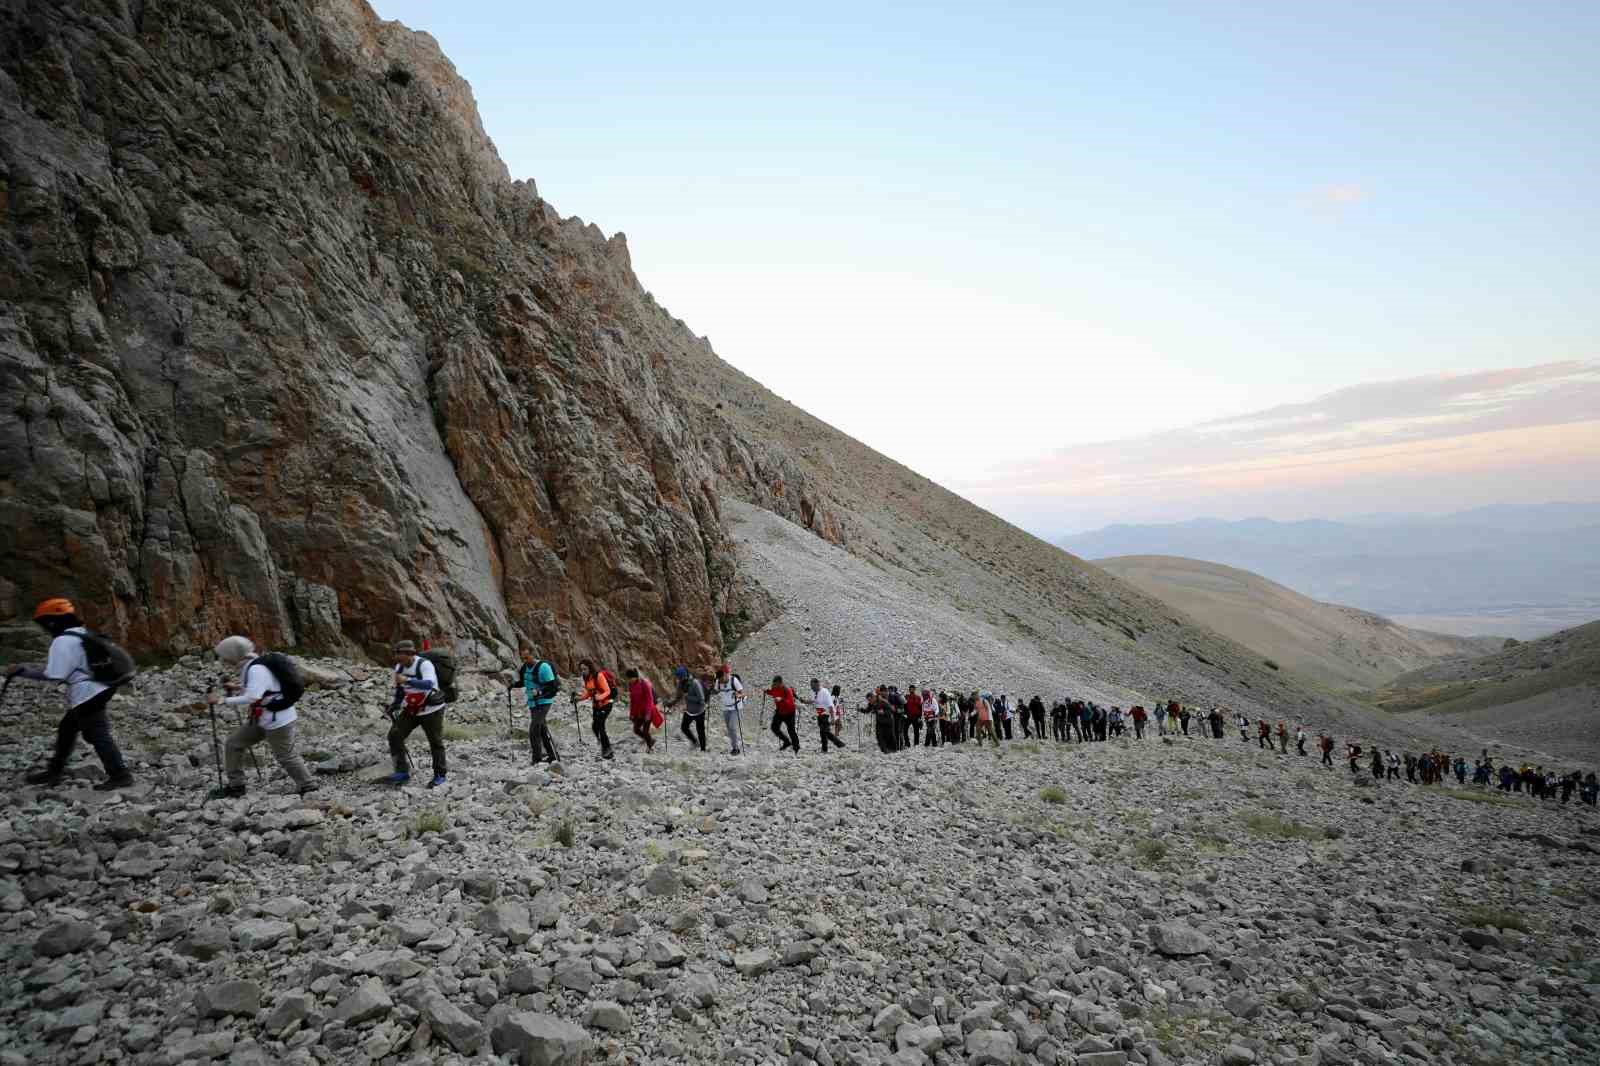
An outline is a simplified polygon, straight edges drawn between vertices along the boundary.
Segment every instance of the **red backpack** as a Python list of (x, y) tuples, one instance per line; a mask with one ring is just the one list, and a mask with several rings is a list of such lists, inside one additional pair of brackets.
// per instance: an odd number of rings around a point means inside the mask
[(615, 676), (609, 669), (601, 668), (599, 672), (609, 688), (613, 704), (620, 703), (623, 697), (624, 691), (620, 686)]

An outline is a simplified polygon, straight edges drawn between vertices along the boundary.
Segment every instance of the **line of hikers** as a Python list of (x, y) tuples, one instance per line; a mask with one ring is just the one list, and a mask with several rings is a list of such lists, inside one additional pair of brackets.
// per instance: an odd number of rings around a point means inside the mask
[[(1103, 742), (1124, 737), (1131, 724), (1134, 739), (1142, 741), (1153, 717), (1158, 735), (1224, 738), (1225, 709), (1216, 706), (1203, 714), (1174, 700), (1127, 710), (1072, 698), (1057, 699), (1048, 712), (1040, 695), (1013, 705), (1008, 695), (979, 691), (957, 695), (912, 684), (903, 693), (896, 685), (878, 685), (856, 709), (860, 724), (871, 719), (877, 747), (885, 753), (987, 740), (997, 747), (1002, 739), (1046, 739), (1046, 717), (1054, 742)], [(17, 677), (64, 684), (67, 707), (46, 766), (25, 776), (29, 785), (57, 784), (80, 735), (97, 751), (107, 775), (96, 790), (122, 789), (134, 783), (111, 731), (107, 705), (118, 688), (134, 676), (133, 661), (121, 648), (83, 626), (72, 601), (57, 596), (39, 604), (34, 619), (52, 638), (46, 664), (8, 668), (5, 685)], [(211, 796), (245, 796), (244, 756), (264, 740), (301, 795), (318, 789), (296, 749), (294, 728), (305, 683), (292, 659), (280, 653), (259, 651), (248, 637), (223, 638), (213, 649), (220, 663), (239, 674), (207, 697), (216, 748), (216, 706), (234, 705), (240, 717), (217, 756), (219, 784)], [(431, 761), (430, 789), (447, 783), (444, 711), (455, 699), (453, 658), (403, 640), (394, 645), (387, 742), (394, 769), (383, 781), (396, 787), (408, 783), (413, 772), (406, 738), (419, 727), (426, 735)], [(653, 683), (637, 668), (627, 669), (626, 700), (631, 731), (652, 752), (665, 725), (664, 711), (683, 706), (680, 730), (693, 748), (707, 750), (706, 714), (714, 701), (721, 713), (732, 756), (747, 750), (742, 721), (747, 692), (740, 676), (725, 662), (706, 677), (677, 666), (674, 695), (659, 703)], [(769, 726), (781, 751), (801, 752), (796, 722), (801, 702), (810, 705), (823, 754), (830, 746), (845, 747), (845, 714), (841, 690), (813, 678), (802, 695), (777, 675), (759, 695), (773, 708)], [(1486, 749), (1470, 770), (1474, 784), (1568, 801), (1576, 790), (1582, 803), (1597, 806), (1600, 789), (1595, 772), (1558, 774), (1538, 766), (1494, 766)], [(548, 720), (562, 688), (554, 663), (522, 648), (522, 663), (506, 694), (521, 689), (527, 706), (530, 755), (533, 764), (558, 760)], [(1435, 784), (1452, 772), (1463, 785), (1469, 772), (1465, 760), (1433, 750), (1414, 757), (1349, 743), (1344, 753), (1353, 774), (1366, 755), (1374, 779), (1396, 780), (1403, 764), (1408, 782)], [(623, 685), (611, 671), (583, 659), (580, 687), (568, 693), (575, 714), (579, 703), (589, 703), (591, 728), (603, 760), (615, 757), (608, 726), (611, 713), (624, 697)], [(1285, 722), (1251, 721), (1241, 713), (1233, 717), (1242, 741), (1287, 755), (1290, 735)], [(1320, 732), (1316, 741), (1323, 766), (1333, 766), (1334, 739)], [(1298, 755), (1307, 756), (1308, 732), (1299, 724), (1292, 735)]]

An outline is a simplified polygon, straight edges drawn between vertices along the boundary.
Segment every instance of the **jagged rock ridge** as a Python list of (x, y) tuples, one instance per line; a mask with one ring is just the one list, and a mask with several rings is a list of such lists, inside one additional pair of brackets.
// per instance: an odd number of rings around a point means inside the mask
[(657, 662), (715, 645), (736, 579), (713, 486), (723, 486), (799, 519), (806, 488), (779, 453), (685, 426), (681, 364), (702, 342), (658, 306), (634, 279), (624, 238), (558, 215), (528, 182), (512, 182), (480, 125), (470, 91), (430, 37), (378, 19), (362, 0), (58, 4), (0, 3), (0, 382), (9, 408), (0, 431), (1, 619), (20, 622), (36, 597), (65, 590), (98, 606), (96, 621), (144, 652), (179, 652), (238, 628), (276, 645), (368, 651), (402, 633), (477, 639), (497, 654), (517, 631), (565, 657), (579, 651)]

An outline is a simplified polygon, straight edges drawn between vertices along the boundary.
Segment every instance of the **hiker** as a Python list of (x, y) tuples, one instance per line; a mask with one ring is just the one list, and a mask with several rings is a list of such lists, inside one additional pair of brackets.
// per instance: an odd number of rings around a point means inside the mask
[[(1458, 785), (1465, 786), (1466, 780), (1467, 766), (1464, 757), (1458, 755), (1455, 759), (1453, 765), (1454, 772), (1458, 781)], [(1564, 794), (1563, 802), (1567, 801)]]
[(1067, 725), (1068, 713), (1068, 706), (1066, 702), (1058, 699), (1052, 706), (1050, 711), (1051, 721), (1052, 739), (1059, 743), (1064, 743), (1069, 741)]
[(1334, 742), (1332, 737), (1325, 734), (1319, 733), (1318, 740), (1318, 744), (1321, 755), (1321, 764), (1331, 768), (1333, 764), (1331, 752), (1334, 748)]
[(1416, 773), (1418, 762), (1416, 758), (1408, 752), (1405, 756), (1404, 762), (1405, 766), (1406, 780), (1410, 783), (1417, 783)]
[(1374, 747), (1371, 752), (1371, 760), (1370, 764), (1372, 775), (1376, 780), (1382, 780), (1384, 776), (1384, 768), (1383, 763), (1379, 749)]
[[(1136, 740), (1142, 740), (1147, 717), (1146, 709), (1141, 705), (1135, 705), (1131, 710), (1131, 714), (1134, 724), (1135, 736)], [(1165, 731), (1164, 720), (1159, 723), (1162, 736)]]
[(842, 738), (844, 725), (844, 712), (841, 687), (835, 684), (830, 691), (832, 699), (832, 709), (830, 715), (832, 729), (835, 742), (843, 746)]
[(1595, 771), (1591, 771), (1584, 777), (1579, 794), (1580, 803), (1584, 803), (1592, 807), (1600, 806), (1600, 782), (1597, 778)]
[(674, 671), (677, 687), (675, 694), (665, 705), (667, 709), (673, 709), (680, 701), (685, 705), (680, 729), (684, 736), (703, 753), (706, 749), (704, 718), (705, 712), (705, 691), (701, 681), (684, 666), (679, 665)]
[(1263, 748), (1269, 750), (1272, 748), (1271, 737), (1271, 727), (1265, 719), (1257, 721), (1257, 732), (1258, 748)]
[(1249, 720), (1242, 714), (1236, 715), (1235, 724), (1239, 730), (1240, 736), (1242, 741), (1248, 744), (1249, 738), (1248, 734)]
[(1278, 742), (1280, 754), (1286, 755), (1288, 744), (1288, 734), (1284, 720), (1279, 720), (1276, 726), (1275, 732)]
[(583, 684), (582, 693), (575, 702), (590, 701), (592, 713), (592, 731), (600, 746), (602, 759), (610, 761), (613, 757), (612, 747), (607, 730), (607, 720), (613, 708), (618, 693), (616, 680), (609, 671), (600, 669), (590, 660), (582, 660), (579, 665)]
[(845, 747), (834, 735), (831, 719), (834, 707), (832, 692), (821, 685), (819, 679), (813, 678), (810, 683), (811, 691), (810, 699), (815, 711), (822, 752), (826, 754), (830, 743), (838, 747)]
[(792, 689), (784, 684), (781, 675), (774, 677), (771, 687), (764, 694), (771, 698), (774, 704), (774, 714), (770, 729), (780, 740), (780, 751), (792, 749), (797, 756), (800, 751), (799, 742), (795, 727), (796, 695)]
[(1347, 743), (1347, 749), (1346, 756), (1348, 760), (1350, 772), (1353, 774), (1357, 773), (1357, 764), (1361, 754), (1361, 749), (1360, 745), (1352, 743)]
[(84, 627), (71, 600), (59, 597), (42, 600), (34, 614), (34, 621), (52, 637), (45, 664), (15, 664), (6, 671), (6, 677), (64, 684), (66, 710), (57, 727), (55, 743), (45, 769), (25, 774), (25, 784), (51, 786), (59, 782), (80, 735), (94, 748), (108, 777), (92, 787), (98, 792), (130, 787), (134, 782), (113, 735), (107, 710), (116, 688), (94, 680), (85, 639), (96, 640)]
[(657, 725), (660, 713), (657, 707), (653, 684), (636, 668), (630, 668), (626, 675), (629, 680), (629, 695), (628, 702), (630, 722), (633, 733), (645, 743), (647, 754), (653, 752), (655, 744), (652, 729)]
[(228, 737), (225, 747), (226, 783), (211, 790), (210, 798), (237, 798), (247, 794), (242, 760), (246, 751), (266, 739), (278, 763), (294, 783), (298, 794), (305, 795), (317, 791), (318, 787), (295, 748), (295, 724), (298, 714), (294, 697), (285, 693), (285, 680), (271, 667), (278, 661), (257, 656), (253, 643), (245, 637), (236, 635), (225, 638), (215, 646), (215, 653), (222, 664), (240, 669), (239, 682), (227, 684), (227, 696), (219, 698), (215, 692), (207, 693), (207, 703), (214, 707), (218, 702), (249, 707), (247, 719)]
[(731, 745), (730, 755), (740, 755), (743, 749), (741, 712), (744, 695), (742, 681), (731, 669), (730, 664), (724, 663), (718, 667), (712, 691), (718, 700), (723, 714), (725, 726)]
[(1045, 706), (1040, 696), (1036, 694), (1028, 704), (1028, 710), (1033, 719), (1035, 736), (1040, 740), (1044, 739)]
[(1398, 780), (1400, 769), (1400, 758), (1391, 751), (1386, 751), (1386, 755), (1387, 771), (1386, 780)]
[(999, 745), (994, 725), (994, 712), (993, 708), (986, 695), (975, 692), (971, 696), (976, 722), (976, 729), (975, 736), (981, 749), (982, 740), (986, 737), (991, 740), (997, 749)]
[(529, 738), (531, 761), (534, 765), (544, 762), (555, 763), (557, 757), (553, 741), (548, 732), (548, 717), (551, 705), (559, 691), (559, 684), (553, 665), (547, 661), (539, 660), (529, 648), (523, 646), (520, 650), (522, 663), (512, 687), (523, 687), (529, 714)]
[(1303, 723), (1298, 723), (1296, 728), (1295, 737), (1298, 756), (1307, 757), (1306, 744), (1308, 737)]
[(906, 736), (906, 747), (920, 747), (923, 721), (921, 696), (916, 684), (912, 683), (908, 688), (905, 698), (906, 720), (907, 731)]
[(938, 747), (939, 738), (936, 732), (938, 724), (938, 712), (934, 697), (929, 689), (925, 688), (921, 691), (924, 725), (926, 736), (924, 747)]
[(405, 740), (419, 724), (424, 730), (429, 746), (433, 774), (428, 789), (445, 785), (447, 768), (443, 732), (443, 708), (445, 703), (434, 664), (416, 652), (415, 643), (403, 639), (394, 646), (394, 692), (388, 712), (391, 723), (387, 738), (395, 770), (385, 781), (396, 786), (408, 783), (411, 773)]
[[(1175, 701), (1169, 701), (1166, 708), (1168, 732), (1176, 735), (1179, 728), (1180, 720), (1186, 720), (1186, 714), (1180, 710), (1180, 705)], [(1187, 731), (1185, 727), (1185, 735)]]
[(1007, 695), (1002, 693), (995, 697), (991, 705), (991, 709), (993, 716), (992, 720), (997, 726), (997, 733), (1003, 733), (1003, 737), (1008, 741), (1013, 740), (1013, 728), (1012, 714)]
[(1185, 737), (1189, 736), (1189, 727), (1192, 715), (1190, 710), (1186, 705), (1181, 707), (1179, 714), (1179, 720), (1182, 732)]

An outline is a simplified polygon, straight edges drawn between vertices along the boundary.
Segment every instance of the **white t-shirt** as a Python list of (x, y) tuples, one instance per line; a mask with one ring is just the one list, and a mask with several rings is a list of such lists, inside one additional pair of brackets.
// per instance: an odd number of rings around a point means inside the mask
[(737, 678), (730, 675), (726, 680), (720, 678), (714, 682), (713, 692), (720, 697), (722, 709), (726, 711), (736, 711), (743, 698), (743, 685)]
[(66, 700), (69, 708), (75, 708), (106, 691), (108, 687), (93, 680), (81, 636), (87, 632), (83, 627), (73, 627), (52, 640), (44, 672), (49, 679), (66, 682)]
[(819, 715), (833, 712), (834, 702), (830, 690), (823, 688), (814, 693), (811, 701)]
[[(223, 699), (225, 703), (251, 705), (268, 700), (281, 694), (281, 688), (275, 676), (269, 668), (257, 661), (252, 660), (245, 663), (241, 669), (240, 682), (241, 689), (240, 694)], [(296, 705), (275, 712), (263, 709), (255, 721), (264, 730), (273, 730), (290, 724), (298, 718)]]
[[(431, 686), (416, 686), (417, 691), (439, 692), (437, 673), (432, 663), (420, 655), (416, 655), (409, 666), (403, 667), (397, 664), (394, 669), (397, 686), (412, 688), (405, 683), (413, 680), (431, 682)], [(443, 704), (436, 705), (429, 703), (418, 710), (413, 717), (422, 717), (437, 712)]]

